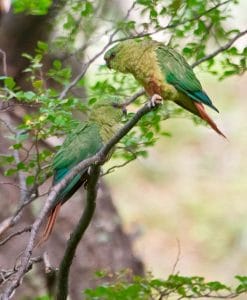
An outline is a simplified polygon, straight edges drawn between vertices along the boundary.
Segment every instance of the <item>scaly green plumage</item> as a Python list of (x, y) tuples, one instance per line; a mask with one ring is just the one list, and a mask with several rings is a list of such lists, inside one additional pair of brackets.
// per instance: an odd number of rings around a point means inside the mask
[[(59, 151), (55, 155), (53, 161), (54, 176), (53, 181), (53, 185), (58, 183), (69, 173), (72, 168), (82, 161), (96, 154), (115, 134), (119, 128), (119, 126), (121, 119), (122, 113), (121, 109), (113, 105), (118, 102), (116, 98), (107, 98), (109, 99), (98, 100), (93, 107), (89, 117), (89, 120), (78, 125), (74, 131), (67, 136)], [(83, 170), (70, 181), (65, 188), (61, 190), (56, 198), (54, 206), (50, 215), (42, 238), (42, 242), (48, 238), (52, 230), (58, 212), (61, 205), (66, 202), (87, 179), (88, 171), (87, 169)]]
[(164, 100), (170, 100), (176, 103), (192, 113), (197, 115), (203, 119), (218, 133), (224, 136), (213, 121), (207, 114), (202, 104), (204, 104), (218, 111), (208, 96), (202, 89), (202, 87), (193, 70), (182, 56), (173, 49), (159, 42), (151, 40), (127, 40), (118, 44), (106, 52), (104, 57), (108, 66), (109, 67), (124, 73), (131, 73), (144, 87), (147, 93), (151, 96), (158, 93)]

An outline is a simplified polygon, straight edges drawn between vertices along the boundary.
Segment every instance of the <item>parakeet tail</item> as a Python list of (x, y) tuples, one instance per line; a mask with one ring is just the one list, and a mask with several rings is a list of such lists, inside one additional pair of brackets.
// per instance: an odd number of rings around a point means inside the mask
[(55, 224), (56, 219), (62, 205), (62, 203), (58, 203), (55, 207), (51, 212), (48, 218), (45, 228), (43, 232), (40, 240), (38, 241), (37, 246), (38, 247), (46, 241), (47, 241), (50, 235), (51, 234)]
[(215, 123), (209, 116), (205, 110), (204, 106), (200, 103), (196, 102), (194, 102), (195, 105), (201, 118), (207, 122), (211, 127), (214, 130), (220, 135), (226, 139), (227, 139), (225, 135), (221, 132)]

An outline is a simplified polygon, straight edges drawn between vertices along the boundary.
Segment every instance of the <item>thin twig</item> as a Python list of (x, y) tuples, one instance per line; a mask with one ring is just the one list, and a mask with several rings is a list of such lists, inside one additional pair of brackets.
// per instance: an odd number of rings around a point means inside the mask
[(207, 55), (197, 61), (191, 65), (193, 68), (202, 63), (216, 56), (222, 52), (228, 49), (232, 46), (234, 42), (244, 35), (247, 34), (247, 29), (245, 30), (240, 32), (234, 37), (230, 40), (224, 45), (220, 47), (216, 50), (210, 54)]
[[(0, 270), (0, 284), (1, 284), (7, 281), (12, 276), (18, 272), (19, 268), (15, 265), (13, 269), (9, 270)], [(42, 262), (43, 260), (41, 256), (37, 257), (31, 258), (27, 266), (26, 273), (32, 269), (32, 267), (34, 264)], [(6, 300), (10, 299), (9, 298), (5, 298)], [(1, 298), (0, 299), (3, 300), (4, 300), (4, 298)]]
[(110, 167), (107, 171), (102, 174), (101, 173), (101, 177), (105, 176), (113, 172), (118, 168), (121, 168), (127, 165), (131, 162), (137, 158), (136, 156), (126, 161), (121, 164)]
[[(19, 189), (20, 191), (22, 189), (21, 186), (12, 182), (4, 182), (0, 181), (0, 185), (10, 185), (15, 187)], [(27, 190), (23, 190), (26, 192), (27, 192)]]
[[(25, 175), (20, 169), (18, 172), (19, 183), (20, 185), (20, 201), (22, 204), (26, 197), (26, 194), (28, 190), (27, 188)], [(7, 129), (14, 135), (16, 140), (19, 140), (19, 137), (21, 133), (14, 128), (8, 121), (1, 119), (0, 118), (0, 122), (4, 124)], [(17, 165), (21, 162), (20, 157), (19, 151), (18, 150), (14, 150), (13, 153), (16, 165)]]
[(181, 247), (179, 239), (176, 239), (177, 243), (177, 249), (178, 247), (176, 259), (174, 265), (173, 265), (171, 274), (174, 274), (180, 259), (181, 253)]
[(123, 102), (118, 104), (114, 104), (115, 107), (125, 108), (136, 100), (136, 99), (145, 94), (145, 92), (143, 88), (142, 88), (130, 97), (128, 98)]
[(47, 252), (45, 251), (43, 255), (43, 259), (45, 268), (45, 273), (48, 273), (55, 270), (52, 266)]
[(56, 299), (62, 300), (66, 300), (68, 293), (68, 285), (70, 268), (78, 245), (81, 239), (92, 220), (94, 213), (96, 205), (97, 189), (97, 184), (100, 173), (100, 166), (94, 166), (91, 171), (91, 174), (88, 183), (87, 188), (87, 192), (86, 205), (81, 217), (76, 227), (71, 235), (66, 247), (64, 255), (60, 264), (58, 275), (57, 286), (57, 295)]
[(37, 189), (37, 185), (34, 185), (31, 190), (26, 191), (26, 195), (25, 200), (24, 198), (22, 202), (20, 202), (15, 212), (12, 216), (7, 218), (0, 223), (0, 237), (7, 230), (15, 225), (19, 220), (21, 218), (23, 209), (38, 197), (35, 195), (33, 196), (34, 191)]
[[(20, 187), (20, 203), (23, 203), (25, 201), (27, 194), (28, 188), (27, 190), (26, 178), (25, 173), (20, 170), (17, 173), (18, 175)], [(16, 165), (17, 165), (21, 162), (20, 155), (19, 151), (18, 150), (14, 150), (13, 153), (13, 157), (14, 155)], [(20, 134), (20, 133), (16, 131), (16, 138), (18, 141)]]
[(205, 11), (200, 14), (199, 14), (194, 17), (186, 19), (182, 21), (175, 22), (162, 27), (157, 28), (157, 29), (152, 32), (145, 32), (139, 33), (130, 37), (126, 38), (120, 38), (116, 40), (114, 40), (114, 43), (123, 41), (127, 39), (131, 39), (140, 38), (153, 35), (162, 31), (166, 31), (165, 30), (174, 28), (179, 26), (184, 25), (191, 22), (199, 20), (202, 17), (208, 14), (214, 10), (232, 1), (233, 0), (226, 0), (226, 1), (219, 3), (216, 5)]
[(28, 226), (18, 231), (11, 234), (1, 241), (0, 242), (0, 246), (1, 246), (8, 242), (9, 240), (18, 235), (21, 235), (23, 233), (32, 231), (31, 230), (31, 226)]

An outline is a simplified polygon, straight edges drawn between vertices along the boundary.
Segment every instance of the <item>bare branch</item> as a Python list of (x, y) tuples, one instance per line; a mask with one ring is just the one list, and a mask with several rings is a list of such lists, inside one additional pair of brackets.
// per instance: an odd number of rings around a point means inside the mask
[(180, 259), (181, 255), (181, 247), (179, 239), (176, 239), (177, 243), (177, 249), (178, 247), (176, 259), (174, 265), (173, 265), (171, 274), (174, 274)]
[(224, 45), (220, 47), (216, 50), (210, 54), (207, 55), (197, 61), (191, 65), (193, 68), (206, 61), (216, 56), (222, 52), (230, 48), (237, 39), (238, 41), (238, 39), (246, 34), (247, 34), (247, 28), (246, 30), (239, 32), (235, 37), (230, 40)]
[(100, 166), (93, 166), (91, 174), (88, 183), (87, 188), (87, 192), (86, 205), (81, 217), (76, 227), (71, 235), (66, 247), (64, 255), (60, 264), (58, 275), (57, 294), (57, 299), (62, 300), (66, 300), (68, 293), (68, 285), (70, 268), (78, 245), (85, 232), (92, 220), (94, 213), (96, 205), (97, 187), (96, 187), (100, 173)]
[(136, 100), (136, 99), (145, 94), (145, 92), (143, 88), (142, 88), (130, 97), (126, 99), (123, 103), (119, 104), (115, 104), (116, 107), (125, 108)]
[(121, 168), (127, 165), (131, 162), (136, 159), (136, 156), (128, 160), (121, 164), (117, 165), (114, 166), (110, 168), (105, 172), (101, 175), (101, 177), (105, 176), (113, 172), (118, 168)]
[[(0, 185), (11, 185), (19, 189), (20, 191), (22, 189), (21, 186), (12, 182), (4, 182), (0, 181)], [(28, 190), (23, 190), (26, 191)]]
[(18, 207), (15, 212), (12, 216), (7, 218), (0, 223), (0, 236), (7, 230), (15, 225), (19, 220), (21, 218), (23, 209), (29, 204), (37, 198), (37, 196), (32, 194), (35, 193), (33, 192), (37, 189), (37, 185), (34, 185), (32, 189), (31, 190), (27, 190), (25, 191), (26, 195), (22, 202), (19, 203)]
[(47, 252), (45, 251), (43, 255), (43, 260), (45, 268), (46, 281), (46, 285), (50, 295), (53, 295), (54, 293), (56, 282), (57, 273), (57, 269), (52, 266)]
[[(0, 284), (4, 283), (5, 282), (11, 278), (9, 277), (11, 277), (18, 272), (18, 267), (16, 266), (14, 266), (14, 268), (10, 270), (0, 270)], [(42, 257), (38, 256), (40, 257), (35, 257), (31, 259), (30, 260), (27, 266), (26, 273), (30, 271), (35, 263), (39, 263), (43, 261)], [(9, 298), (1, 298), (1, 300), (9, 300)]]
[(9, 240), (18, 235), (21, 235), (23, 233), (32, 231), (31, 230), (31, 226), (28, 226), (18, 231), (11, 234), (1, 241), (0, 242), (0, 246), (1, 246), (8, 242)]
[(45, 272), (48, 273), (52, 271), (54, 271), (54, 269), (51, 264), (50, 261), (49, 257), (47, 252), (45, 251), (43, 255), (43, 259), (45, 268)]

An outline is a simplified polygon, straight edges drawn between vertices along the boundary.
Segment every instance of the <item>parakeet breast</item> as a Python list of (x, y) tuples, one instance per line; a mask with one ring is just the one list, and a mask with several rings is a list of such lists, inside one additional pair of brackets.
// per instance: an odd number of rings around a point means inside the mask
[[(141, 85), (143, 85), (146, 91), (150, 96), (154, 94), (160, 94), (164, 99), (169, 100), (176, 100), (179, 96), (178, 91), (171, 85), (167, 83), (163, 73), (161, 69), (157, 58), (156, 49), (160, 43), (149, 42), (151, 41), (147, 41), (139, 44), (139, 46), (137, 42), (131, 43), (127, 50), (132, 56), (128, 55), (128, 60), (127, 57), (127, 51), (125, 56), (124, 65), (125, 73), (131, 73)], [(130, 52), (131, 46), (134, 48)]]
[(106, 124), (102, 124), (100, 128), (100, 133), (102, 140), (104, 144), (108, 143), (110, 139), (114, 138), (113, 137), (121, 127), (120, 124), (112, 124), (104, 123)]

